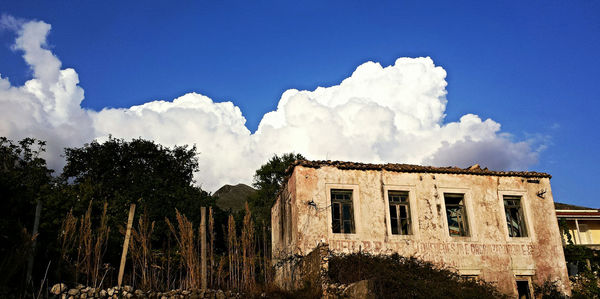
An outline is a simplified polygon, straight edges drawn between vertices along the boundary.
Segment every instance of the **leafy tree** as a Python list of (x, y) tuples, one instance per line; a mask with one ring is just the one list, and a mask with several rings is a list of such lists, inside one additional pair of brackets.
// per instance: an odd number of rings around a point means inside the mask
[[(194, 223), (200, 223), (200, 206), (215, 205), (208, 193), (193, 185), (193, 173), (199, 170), (196, 147), (176, 146), (171, 149), (142, 138), (129, 141), (109, 137), (108, 141), (101, 143), (95, 141), (82, 147), (65, 149), (66, 165), (63, 170), (61, 195), (54, 203), (57, 208), (64, 207), (72, 208), (79, 214), (83, 214), (89, 202), (94, 201), (94, 210), (101, 211), (102, 202), (108, 202), (108, 225), (115, 228), (123, 225), (127, 219), (128, 208), (131, 203), (136, 203), (136, 216), (144, 211), (148, 214), (150, 221), (156, 221), (155, 241), (164, 240), (169, 232), (164, 222), (165, 217), (174, 219), (175, 209), (183, 212)], [(123, 237), (117, 234), (112, 234), (108, 252), (116, 255), (120, 251), (113, 247), (120, 246)]]
[(33, 240), (38, 237), (32, 235), (35, 207), (37, 201), (43, 201), (51, 190), (52, 171), (47, 168), (45, 159), (39, 157), (45, 149), (45, 142), (29, 138), (25, 138), (16, 144), (5, 137), (0, 137), (0, 274), (0, 286), (7, 287), (17, 287), (23, 282), (26, 260), (31, 252)]
[(285, 170), (296, 160), (306, 159), (301, 154), (287, 153), (280, 156), (274, 155), (268, 162), (263, 165), (255, 172), (253, 186), (258, 190), (255, 194), (249, 198), (250, 206), (257, 219), (257, 223), (262, 223), (269, 227), (270, 221), (270, 209), (276, 199), (277, 193), (278, 193), (286, 178)]

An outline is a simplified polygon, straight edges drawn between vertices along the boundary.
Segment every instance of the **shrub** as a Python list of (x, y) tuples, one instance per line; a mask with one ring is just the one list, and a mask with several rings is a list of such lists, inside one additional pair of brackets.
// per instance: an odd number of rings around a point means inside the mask
[(414, 258), (403, 257), (397, 254), (389, 255), (373, 255), (360, 252), (350, 254), (334, 255), (329, 261), (329, 275), (333, 282), (347, 284), (368, 279), (373, 281), (373, 293), (379, 298), (507, 298), (489, 283), (462, 278), (461, 276), (449, 270), (439, 268), (431, 263)]

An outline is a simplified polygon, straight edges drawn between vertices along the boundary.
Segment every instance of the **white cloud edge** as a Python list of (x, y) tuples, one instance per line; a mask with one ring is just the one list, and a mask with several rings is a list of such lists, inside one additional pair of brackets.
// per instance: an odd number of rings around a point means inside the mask
[(298, 152), (312, 159), (320, 159), (427, 164), (442, 166), (455, 165), (463, 167), (476, 163), (497, 169), (526, 169), (537, 162), (539, 154), (548, 143), (537, 139), (514, 141), (512, 136), (500, 131), (500, 124), (488, 118), (484, 120), (473, 114), (463, 115), (457, 122), (445, 122), (446, 96), (446, 71), (427, 57), (397, 59), (393, 65), (385, 66), (369, 61), (358, 66), (351, 76), (334, 86), (317, 88), (312, 91), (290, 89), (283, 93), (275, 110), (264, 115), (254, 134), (245, 125), (246, 121), (240, 109), (231, 102), (218, 102), (198, 93), (187, 93), (171, 101), (158, 100), (126, 108), (105, 108), (98, 112), (80, 107), (84, 96), (76, 71), (70, 68), (61, 69), (61, 62), (45, 45), (51, 26), (41, 21), (20, 21), (4, 16), (0, 19), (0, 25), (17, 33), (14, 48), (24, 54), (23, 58), (33, 71), (33, 78), (21, 86), (12, 86), (7, 78), (0, 77), (0, 135), (15, 139), (31, 136), (48, 141), (48, 163), (58, 171), (64, 164), (60, 155), (64, 147), (80, 146), (95, 139), (103, 140), (110, 134), (119, 138), (147, 138), (168, 146), (196, 143), (200, 152), (199, 161), (201, 170), (195, 177), (198, 184), (212, 192), (225, 183), (250, 183), (255, 170), (275, 153)]

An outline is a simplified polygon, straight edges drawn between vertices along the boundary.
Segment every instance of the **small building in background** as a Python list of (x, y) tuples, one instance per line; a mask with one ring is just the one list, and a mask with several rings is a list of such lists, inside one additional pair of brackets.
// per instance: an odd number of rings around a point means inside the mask
[(483, 169), (476, 165), (466, 169), (454, 167), (434, 167), (400, 164), (371, 164), (331, 161), (311, 161), (301, 160), (295, 162), (288, 171), (289, 176), (271, 210), (272, 240), (272, 254), (276, 268), (276, 281), (283, 287), (294, 272), (287, 263), (297, 256), (306, 256), (321, 244), (327, 244), (330, 250), (337, 253), (364, 252), (376, 254), (398, 253), (404, 256), (413, 256), (454, 270), (462, 275), (495, 283), (500, 290), (509, 294), (532, 296), (532, 283), (542, 283), (547, 279), (557, 281), (566, 293), (570, 293), (567, 273), (550, 184), (550, 175), (536, 172), (506, 172)]
[(596, 209), (561, 203), (555, 203), (556, 214), (562, 231), (563, 244), (583, 245), (593, 249), (600, 250), (600, 210)]

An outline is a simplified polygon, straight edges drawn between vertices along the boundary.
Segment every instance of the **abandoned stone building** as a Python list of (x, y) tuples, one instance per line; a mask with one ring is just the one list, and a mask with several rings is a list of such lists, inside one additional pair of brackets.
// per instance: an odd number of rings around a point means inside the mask
[(308, 255), (320, 244), (327, 244), (331, 252), (344, 253), (362, 251), (370, 253), (398, 253), (404, 256), (414, 256), (454, 270), (460, 274), (495, 283), (499, 290), (509, 294), (531, 293), (532, 283), (540, 283), (548, 279), (558, 281), (565, 292), (570, 293), (566, 267), (550, 184), (550, 175), (545, 173), (492, 171), (476, 165), (466, 169), (454, 167), (434, 167), (399, 164), (370, 164), (330, 161), (314, 161), (298, 160), (288, 170), (289, 176), (271, 210), (273, 259), (276, 266), (276, 281), (289, 289), (292, 272), (286, 262), (290, 256)]

